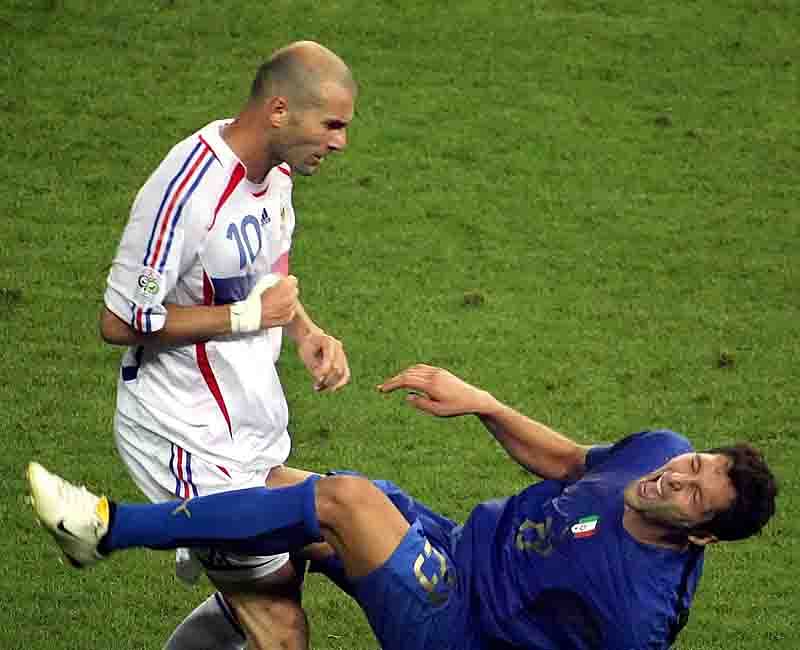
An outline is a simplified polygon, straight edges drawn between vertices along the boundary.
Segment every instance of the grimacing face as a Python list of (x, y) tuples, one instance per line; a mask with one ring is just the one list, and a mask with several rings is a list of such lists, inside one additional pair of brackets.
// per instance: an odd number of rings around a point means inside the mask
[(625, 504), (647, 522), (674, 528), (688, 529), (709, 521), (717, 514), (728, 509), (736, 499), (736, 493), (728, 475), (731, 460), (723, 454), (691, 452), (673, 458), (661, 468), (631, 482), (624, 491)]
[(320, 88), (320, 104), (290, 113), (289, 124), (282, 135), (283, 148), (282, 157), (296, 173), (303, 175), (312, 175), (317, 172), (323, 160), (329, 153), (343, 151), (347, 145), (347, 128), (354, 116), (354, 95), (347, 87), (334, 83), (323, 83)]

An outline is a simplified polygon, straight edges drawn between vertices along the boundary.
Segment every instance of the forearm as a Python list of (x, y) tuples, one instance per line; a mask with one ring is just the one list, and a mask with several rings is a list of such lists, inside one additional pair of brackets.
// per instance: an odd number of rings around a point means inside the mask
[(477, 414), (484, 425), (494, 436), (512, 458), (534, 474), (546, 479), (573, 480), (582, 476), (585, 470), (585, 461), (588, 448), (578, 444), (547, 426), (519, 413), (510, 407), (493, 398), (488, 405)]
[(285, 333), (296, 343), (307, 336), (312, 333), (317, 333), (323, 330), (315, 324), (302, 305), (298, 300), (294, 317), (291, 322), (284, 326)]
[(100, 317), (100, 329), (102, 338), (108, 343), (115, 345), (187, 345), (205, 341), (231, 333), (230, 309), (228, 305), (212, 306), (197, 305), (193, 306), (183, 306), (168, 303), (166, 323), (163, 328), (153, 333), (143, 334), (135, 330), (105, 307)]

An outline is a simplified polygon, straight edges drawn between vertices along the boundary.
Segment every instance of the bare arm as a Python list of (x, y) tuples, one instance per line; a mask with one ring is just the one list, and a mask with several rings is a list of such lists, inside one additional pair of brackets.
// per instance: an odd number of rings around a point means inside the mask
[(510, 455), (525, 468), (543, 478), (562, 480), (576, 480), (584, 474), (586, 458), (589, 447), (577, 444), (565, 436), (495, 400), (494, 406), (485, 412), (478, 413), (480, 420)]
[(379, 386), (379, 390), (386, 392), (402, 389), (413, 391), (407, 398), (412, 405), (425, 412), (441, 417), (469, 414), (477, 415), (485, 426), (494, 436), (512, 458), (531, 472), (545, 479), (576, 479), (583, 475), (588, 447), (576, 443), (546, 426), (523, 415), (496, 399), (489, 393), (465, 382), (446, 370), (424, 365), (416, 365), (402, 372)]
[(230, 311), (228, 306), (182, 306), (170, 304), (166, 305), (167, 317), (165, 326), (160, 330), (147, 334), (138, 332), (108, 309), (104, 307), (100, 316), (100, 332), (104, 341), (113, 345), (150, 345), (154, 344), (177, 345), (186, 345), (208, 340), (231, 333)]
[[(100, 334), (106, 342), (116, 345), (186, 345), (209, 340), (233, 333), (231, 305), (220, 305), (216, 306), (198, 305), (185, 306), (173, 304), (164, 304), (167, 314), (164, 326), (159, 330), (146, 334), (136, 330), (105, 307), (100, 316)], [(255, 301), (255, 326), (264, 329), (292, 322), (299, 307), (297, 281), (292, 275), (282, 279), (269, 289), (254, 289), (246, 302)]]
[(307, 336), (314, 333), (319, 334), (324, 330), (316, 325), (306, 311), (302, 304), (298, 301), (293, 320), (284, 327), (285, 333), (296, 343), (298, 343)]
[(302, 304), (298, 302), (293, 319), (283, 328), (287, 334), (296, 344), (299, 356), (314, 380), (314, 390), (334, 392), (347, 384), (351, 376), (347, 358), (342, 342), (328, 334), (313, 321), (306, 311)]

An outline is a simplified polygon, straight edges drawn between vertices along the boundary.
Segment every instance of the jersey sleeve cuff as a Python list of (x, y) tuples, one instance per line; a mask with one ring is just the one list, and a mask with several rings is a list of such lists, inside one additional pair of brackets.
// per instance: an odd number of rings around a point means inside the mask
[(112, 288), (108, 286), (104, 298), (105, 306), (113, 313), (136, 331), (143, 334), (147, 334), (159, 331), (166, 325), (166, 308), (161, 304), (145, 306), (139, 305), (132, 301), (126, 299)]

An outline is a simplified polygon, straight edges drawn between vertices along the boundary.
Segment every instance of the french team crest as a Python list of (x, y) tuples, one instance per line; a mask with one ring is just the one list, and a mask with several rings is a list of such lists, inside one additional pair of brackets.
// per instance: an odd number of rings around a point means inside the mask
[(580, 519), (580, 520), (571, 527), (571, 531), (575, 539), (587, 538), (593, 536), (597, 531), (599, 520), (599, 516), (595, 515), (591, 515)]

